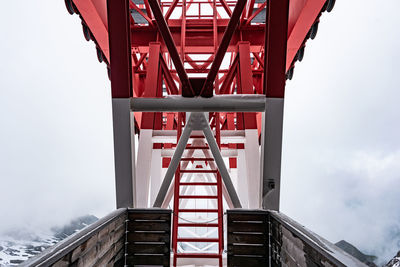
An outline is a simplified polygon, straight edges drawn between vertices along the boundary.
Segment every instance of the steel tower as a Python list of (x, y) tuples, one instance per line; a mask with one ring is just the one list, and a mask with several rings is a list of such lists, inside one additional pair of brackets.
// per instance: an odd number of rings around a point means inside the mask
[[(222, 267), (224, 247), (224, 210), (234, 208), (279, 210), (283, 110), (286, 79), (292, 79), (296, 62), (303, 59), (307, 39), (315, 39), (320, 16), (325, 11), (331, 12), (334, 0), (154, 0), (65, 0), (68, 12), (78, 14), (82, 21), (84, 37), (95, 42), (98, 60), (106, 63), (112, 91), (117, 208), (171, 208), (173, 212), (172, 245), (174, 266), (191, 263), (200, 264), (205, 258)], [(139, 140), (135, 144), (135, 133)]]

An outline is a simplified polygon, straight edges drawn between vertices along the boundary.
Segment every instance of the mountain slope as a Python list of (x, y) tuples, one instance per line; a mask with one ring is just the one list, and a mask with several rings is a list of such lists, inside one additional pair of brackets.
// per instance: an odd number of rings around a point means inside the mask
[(354, 246), (346, 241), (344, 240), (342, 240), (334, 244), (346, 252), (369, 266), (373, 267), (377, 267), (377, 265), (373, 262), (378, 258), (375, 256), (371, 255), (367, 255), (363, 253)]
[(400, 250), (395, 257), (388, 262), (385, 266), (386, 267), (400, 267)]
[(35, 232), (35, 233), (22, 229), (17, 229), (0, 234), (0, 267), (11, 266), (15, 266), (33, 256), (37, 255), (47, 248), (53, 245), (90, 224), (98, 220), (98, 218), (92, 215), (87, 215), (76, 218), (69, 223), (61, 227), (55, 227), (47, 232)]

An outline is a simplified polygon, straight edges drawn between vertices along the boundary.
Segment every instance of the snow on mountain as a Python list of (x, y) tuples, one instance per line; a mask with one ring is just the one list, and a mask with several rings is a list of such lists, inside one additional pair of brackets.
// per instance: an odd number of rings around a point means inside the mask
[(86, 215), (73, 220), (69, 223), (61, 227), (54, 227), (46, 232), (40, 232), (38, 231), (34, 232), (23, 229), (16, 229), (2, 233), (0, 233), (0, 267), (15, 266), (21, 263), (29, 258), (38, 254), (47, 248), (55, 244), (70, 235), (99, 219), (92, 215)]
[(388, 262), (385, 266), (386, 267), (400, 267), (400, 250), (395, 257)]
[(359, 250), (353, 245), (344, 240), (342, 240), (334, 244), (346, 252), (359, 260), (364, 263), (368, 266), (373, 267), (377, 267), (377, 265), (373, 262), (377, 260), (377, 257), (373, 255), (368, 255), (363, 253)]
[[(363, 253), (359, 250), (353, 245), (344, 240), (342, 240), (334, 244), (346, 252), (359, 260), (364, 263), (368, 266), (373, 267), (378, 267), (378, 265), (374, 262), (376, 262), (378, 258), (376, 256), (372, 255), (368, 255)], [(380, 264), (380, 266), (385, 267), (400, 267), (400, 251), (399, 251), (396, 256), (395, 256), (386, 264)]]
[[(36, 231), (34, 232), (22, 229), (15, 229), (11, 231), (0, 233), (0, 267), (16, 266), (29, 258), (38, 254), (47, 248), (51, 246), (98, 220), (98, 218), (92, 215), (87, 215), (74, 219), (69, 223), (61, 227), (54, 227), (45, 232)], [(374, 256), (364, 254), (355, 247), (346, 241), (343, 240), (335, 244), (336, 245), (355, 257), (364, 262), (369, 266), (377, 266), (374, 262), (377, 258)], [(395, 257), (382, 267), (400, 267), (400, 250)]]

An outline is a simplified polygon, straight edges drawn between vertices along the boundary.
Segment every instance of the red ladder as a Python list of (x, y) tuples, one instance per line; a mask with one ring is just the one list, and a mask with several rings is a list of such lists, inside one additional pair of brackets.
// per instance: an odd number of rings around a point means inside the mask
[[(173, 259), (173, 266), (177, 266), (178, 258), (213, 258), (218, 259), (218, 265), (222, 267), (223, 262), (222, 258), (223, 248), (223, 209), (222, 180), (219, 171), (211, 168), (209, 162), (213, 162), (214, 158), (204, 157), (191, 157), (189, 158), (182, 158), (175, 175), (174, 194), (174, 209), (173, 228), (172, 247), (174, 252)], [(217, 250), (193, 251), (185, 252), (183, 248), (178, 245), (184, 243), (187, 245), (191, 243), (210, 243), (205, 247), (217, 246)], [(181, 208), (183, 201), (189, 201), (204, 202), (208, 200), (217, 201), (216, 205), (217, 209), (213, 208), (197, 208), (197, 204), (194, 208)], [(185, 229), (204, 229), (203, 231), (207, 233), (211, 231), (217, 232), (217, 236), (195, 237), (184, 237), (179, 235), (186, 232)], [(184, 174), (188, 175), (203, 174), (208, 174), (212, 177), (212, 181), (184, 181)], [(213, 219), (205, 221), (198, 218), (193, 219), (185, 219), (186, 214), (209, 214), (214, 215)], [(187, 170), (182, 168), (182, 162), (193, 162), (194, 169)], [(217, 194), (199, 194), (195, 192), (201, 191), (207, 192), (207, 188), (214, 187)], [(204, 146), (188, 146), (187, 149), (192, 149), (193, 151), (206, 149)], [(207, 166), (201, 168), (194, 162), (204, 162), (203, 166)], [(194, 194), (185, 194), (185, 191), (192, 191), (189, 189), (193, 189)], [(220, 137), (218, 132), (217, 137), (217, 143), (220, 144)], [(194, 136), (190, 138), (199, 138), (199, 136)], [(181, 131), (178, 129), (178, 137)]]

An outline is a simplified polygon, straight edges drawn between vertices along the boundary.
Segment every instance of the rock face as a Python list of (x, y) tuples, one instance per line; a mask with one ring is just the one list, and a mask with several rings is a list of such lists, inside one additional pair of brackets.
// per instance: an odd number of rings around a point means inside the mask
[(45, 249), (53, 245), (90, 224), (98, 220), (94, 215), (86, 215), (85, 216), (79, 217), (73, 220), (69, 223), (61, 227), (55, 227), (46, 233), (34, 233), (21, 229), (17, 229), (0, 234), (0, 267), (11, 266), (16, 266), (29, 258), (40, 253)]
[(400, 267), (400, 250), (395, 257), (388, 262), (385, 266), (386, 267)]
[(377, 267), (377, 265), (373, 262), (378, 258), (375, 256), (371, 255), (367, 255), (358, 250), (356, 247), (349, 243), (344, 240), (342, 240), (334, 244), (346, 252), (359, 260), (369, 266), (373, 267)]

